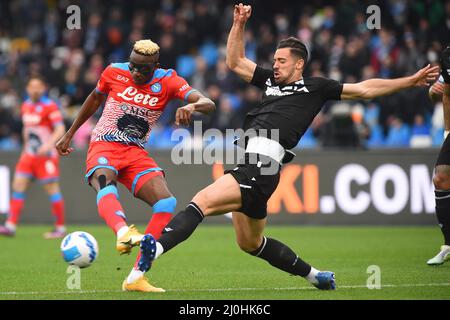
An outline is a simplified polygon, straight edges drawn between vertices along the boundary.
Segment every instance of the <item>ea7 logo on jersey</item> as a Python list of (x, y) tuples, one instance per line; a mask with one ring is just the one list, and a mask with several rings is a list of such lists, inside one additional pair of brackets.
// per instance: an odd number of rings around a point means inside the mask
[(122, 75), (117, 75), (116, 79), (123, 82), (127, 83), (129, 80), (130, 79)]

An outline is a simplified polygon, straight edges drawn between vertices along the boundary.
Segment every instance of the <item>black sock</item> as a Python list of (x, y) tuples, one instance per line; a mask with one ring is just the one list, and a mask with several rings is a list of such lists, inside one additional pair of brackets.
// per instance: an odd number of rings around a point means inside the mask
[(203, 213), (200, 209), (195, 203), (191, 202), (186, 208), (185, 210), (180, 212), (176, 215), (173, 218), (164, 229), (160, 238), (158, 241), (162, 246), (164, 250), (164, 253), (168, 251), (177, 245), (185, 240), (193, 233), (196, 228), (202, 221), (204, 217)]
[(436, 204), (436, 211), (437, 219), (441, 228), (442, 234), (443, 232), (444, 240), (446, 245), (450, 245), (450, 190), (440, 191), (435, 190)]
[(284, 244), (274, 239), (264, 237), (261, 246), (256, 250), (252, 252), (249, 252), (251, 255), (256, 256), (267, 261), (268, 263), (277, 268), (294, 275), (298, 275), (304, 277), (308, 275), (311, 270), (311, 266), (298, 257), (297, 254)]

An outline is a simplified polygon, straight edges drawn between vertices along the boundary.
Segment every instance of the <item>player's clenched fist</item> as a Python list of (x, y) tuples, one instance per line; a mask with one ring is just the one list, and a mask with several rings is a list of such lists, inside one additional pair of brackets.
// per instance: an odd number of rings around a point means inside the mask
[(251, 14), (251, 6), (249, 5), (243, 5), (241, 2), (239, 5), (235, 5), (234, 12), (234, 22), (242, 23), (246, 23), (249, 18), (250, 18)]
[(59, 154), (64, 156), (70, 154), (73, 150), (73, 148), (68, 147), (70, 146), (71, 138), (66, 135), (68, 134), (65, 134), (61, 139), (57, 141), (56, 146), (56, 148)]

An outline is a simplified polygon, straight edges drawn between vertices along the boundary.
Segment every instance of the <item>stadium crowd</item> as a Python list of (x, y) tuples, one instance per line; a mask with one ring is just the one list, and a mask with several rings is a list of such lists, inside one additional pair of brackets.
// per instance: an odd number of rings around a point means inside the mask
[[(161, 67), (174, 69), (193, 86), (215, 101), (217, 109), (212, 117), (197, 116), (203, 120), (203, 129), (214, 128), (224, 131), (228, 128), (239, 128), (246, 113), (258, 103), (261, 94), (257, 88), (247, 85), (228, 70), (224, 57), (226, 38), (232, 23), (233, 2), (216, 0), (199, 1), (185, 0), (72, 1), (30, 0), (0, 1), (0, 150), (19, 150), (21, 146), (20, 104), (25, 98), (24, 89), (25, 81), (30, 75), (43, 74), (49, 85), (48, 95), (59, 104), (67, 125), (71, 123), (84, 100), (93, 89), (102, 71), (109, 63), (126, 61), (135, 40), (150, 38), (159, 44)], [(442, 0), (410, 1), (406, 0), (393, 0), (377, 1), (381, 11), (381, 29), (368, 30), (366, 8), (375, 1), (342, 0), (338, 1), (279, 1), (249, 1), (255, 7), (246, 32), (246, 56), (264, 66), (270, 67), (273, 53), (279, 40), (292, 35), (304, 41), (310, 50), (310, 58), (305, 71), (305, 76), (324, 76), (343, 82), (355, 82), (374, 77), (387, 78), (409, 75), (428, 63), (437, 64), (438, 55), (450, 34), (450, 1)], [(345, 102), (336, 101), (325, 106), (301, 141), (300, 146), (309, 148), (326, 147), (375, 148), (398, 147), (421, 147), (440, 146), (443, 139), (443, 115), (441, 103), (433, 104), (428, 98), (428, 89), (415, 88), (371, 101)], [(152, 133), (149, 144), (153, 148), (166, 148), (176, 143), (170, 139), (174, 124), (174, 113), (180, 102), (174, 101), (169, 106)], [(74, 140), (76, 148), (86, 148), (96, 118), (79, 129)], [(81, 8), (81, 29), (67, 29), (67, 7), (74, 4)], [(19, 21), (12, 20), (18, 16), (23, 18)]]

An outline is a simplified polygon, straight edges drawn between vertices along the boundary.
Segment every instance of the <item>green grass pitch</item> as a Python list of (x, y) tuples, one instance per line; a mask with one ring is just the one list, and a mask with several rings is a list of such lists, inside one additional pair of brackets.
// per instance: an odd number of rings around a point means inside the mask
[[(24, 225), (19, 227), (16, 238), (0, 238), (0, 299), (186, 299), (215, 299), (219, 300), (250, 299), (450, 299), (450, 262), (438, 267), (426, 266), (426, 260), (436, 254), (443, 239), (437, 227), (320, 227), (268, 226), (265, 234), (287, 244), (305, 260), (320, 270), (331, 270), (336, 273), (337, 291), (320, 291), (311, 286), (302, 278), (289, 275), (272, 267), (266, 262), (241, 252), (236, 245), (232, 225), (201, 225), (190, 239), (160, 258), (154, 265), (149, 274), (152, 284), (166, 288), (166, 293), (151, 294), (121, 292), (121, 284), (131, 269), (137, 249), (129, 256), (120, 256), (115, 250), (115, 236), (106, 226), (70, 226), (69, 231), (83, 230), (93, 234), (99, 243), (99, 257), (93, 265), (81, 271), (81, 290), (68, 290), (66, 283), (68, 278), (67, 265), (62, 259), (59, 248), (60, 240), (43, 240), (42, 235), (48, 227)], [(381, 273), (381, 289), (368, 289), (366, 285), (369, 274), (366, 269), (372, 265), (379, 266)]]

